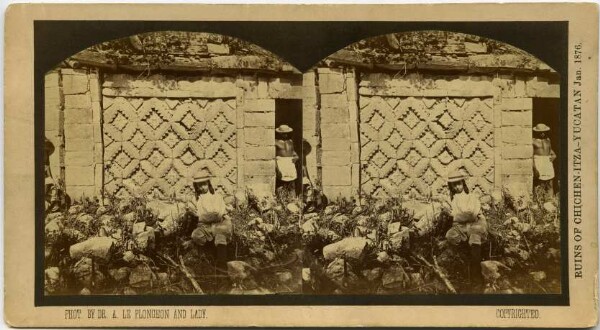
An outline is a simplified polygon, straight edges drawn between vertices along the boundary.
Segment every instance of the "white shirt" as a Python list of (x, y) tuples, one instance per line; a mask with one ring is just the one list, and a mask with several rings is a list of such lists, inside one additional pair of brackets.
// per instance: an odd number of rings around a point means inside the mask
[(196, 203), (197, 215), (200, 217), (205, 214), (210, 213), (216, 213), (221, 217), (225, 215), (226, 211), (226, 205), (222, 196), (218, 193), (212, 194), (210, 192), (205, 194), (201, 194), (198, 198)]

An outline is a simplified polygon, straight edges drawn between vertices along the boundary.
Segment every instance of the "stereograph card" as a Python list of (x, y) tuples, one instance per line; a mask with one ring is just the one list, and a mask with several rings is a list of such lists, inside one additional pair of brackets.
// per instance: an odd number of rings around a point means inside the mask
[(11, 5), (6, 12), (5, 65), (5, 312), (8, 325), (23, 327), (338, 326), (588, 327), (597, 324), (597, 160), (598, 10), (596, 4), (539, 4), (377, 5), (105, 5), (93, 4)]

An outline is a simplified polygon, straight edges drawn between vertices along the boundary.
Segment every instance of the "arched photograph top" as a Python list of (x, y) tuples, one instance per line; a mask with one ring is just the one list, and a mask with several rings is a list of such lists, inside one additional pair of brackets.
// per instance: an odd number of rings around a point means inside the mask
[(494, 71), (509, 72), (543, 73), (553, 76), (558, 74), (551, 67), (525, 51), (503, 42), (474, 35), (445, 31), (412, 31), (414, 32), (393, 33), (365, 39), (350, 45), (326, 58), (324, 62), (330, 64), (340, 64), (364, 66), (383, 69), (418, 69), (448, 71), (460, 71), (472, 73), (486, 73)]
[(84, 50), (67, 59), (66, 63), (72, 67), (85, 66), (100, 67), (105, 69), (155, 72), (160, 71), (181, 71), (190, 72), (224, 70), (262, 70), (275, 73), (279, 72), (300, 73), (297, 69), (274, 54), (256, 45), (237, 38), (218, 34), (198, 32), (166, 31), (139, 34), (98, 44)]

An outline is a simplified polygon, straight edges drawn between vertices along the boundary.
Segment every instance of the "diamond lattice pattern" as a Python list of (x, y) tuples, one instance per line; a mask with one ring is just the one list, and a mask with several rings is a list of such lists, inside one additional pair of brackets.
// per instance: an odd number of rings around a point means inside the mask
[(151, 194), (160, 197), (191, 193), (193, 176), (201, 172), (215, 177), (213, 183), (216, 190), (232, 195), (237, 178), (236, 151), (235, 99), (195, 99), (181, 100), (153, 98), (149, 99), (116, 97), (107, 99), (103, 113), (105, 181), (105, 188), (107, 192), (126, 196)]
[(472, 98), (464, 99), (361, 96), (360, 123), (361, 145), (361, 189), (364, 194), (380, 197), (388, 197), (408, 194), (424, 197), (445, 192), (447, 173), (460, 168), (469, 175), (467, 183), (471, 190), (481, 193), (489, 192), (493, 185), (494, 172), (493, 163), (493, 112), (491, 99)]

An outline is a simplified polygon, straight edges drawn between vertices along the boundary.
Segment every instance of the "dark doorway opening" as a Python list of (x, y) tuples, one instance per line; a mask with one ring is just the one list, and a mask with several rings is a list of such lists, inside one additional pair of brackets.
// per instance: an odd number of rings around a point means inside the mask
[(555, 171), (555, 175), (553, 181), (554, 192), (556, 193), (559, 187), (560, 165), (561, 154), (560, 145), (560, 98), (533, 98), (532, 119), (532, 123), (533, 127), (541, 123), (547, 125), (550, 129), (547, 135), (550, 139), (551, 143), (551, 148), (557, 156), (553, 164)]
[(302, 131), (303, 127), (302, 118), (302, 100), (298, 99), (276, 99), (275, 108), (275, 127), (279, 127), (281, 125), (286, 125), (292, 128), (294, 130), (291, 134), (295, 151), (300, 159), (296, 163), (297, 178), (295, 181), (295, 189), (296, 195), (300, 195), (302, 187), (302, 175), (303, 165), (301, 160), (303, 155), (302, 150), (302, 138), (303, 140)]

